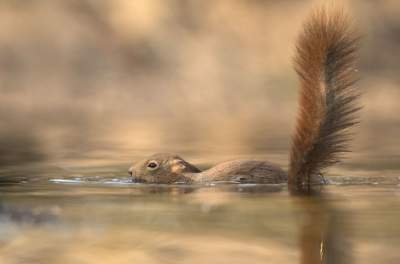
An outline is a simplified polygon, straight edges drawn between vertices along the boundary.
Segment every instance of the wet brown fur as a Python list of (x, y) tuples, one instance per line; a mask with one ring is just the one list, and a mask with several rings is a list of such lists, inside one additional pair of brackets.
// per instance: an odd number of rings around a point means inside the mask
[(357, 124), (358, 99), (359, 93), (353, 86), (356, 80), (355, 67), (358, 37), (352, 29), (350, 21), (342, 11), (329, 12), (325, 10), (319, 10), (313, 14), (305, 24), (303, 32), (299, 36), (297, 44), (297, 53), (295, 57), (295, 69), (300, 79), (299, 112), (295, 132), (292, 137), (292, 146), (290, 156), (289, 173), (289, 188), (293, 191), (305, 192), (310, 191), (312, 178), (322, 173), (325, 168), (337, 162), (343, 153), (348, 151), (348, 143), (351, 138), (348, 128)]

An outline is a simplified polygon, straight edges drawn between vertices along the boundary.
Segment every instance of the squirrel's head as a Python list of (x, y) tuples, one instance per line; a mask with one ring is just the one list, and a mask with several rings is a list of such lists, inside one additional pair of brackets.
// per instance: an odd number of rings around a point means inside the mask
[(173, 183), (181, 181), (185, 181), (185, 173), (195, 173), (201, 171), (193, 165), (187, 162), (177, 155), (165, 153), (158, 153), (160, 154), (155, 154), (141, 161), (135, 163), (129, 170), (129, 172), (135, 182), (156, 183)]

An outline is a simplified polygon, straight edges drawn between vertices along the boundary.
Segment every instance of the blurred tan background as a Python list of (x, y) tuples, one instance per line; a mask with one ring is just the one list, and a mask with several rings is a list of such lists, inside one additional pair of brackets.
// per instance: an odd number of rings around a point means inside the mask
[[(274, 161), (274, 155), (287, 155), (297, 109), (297, 79), (292, 67), (295, 41), (304, 20), (314, 5), (325, 1), (285, 0), (278, 1), (258, 0), (210, 0), (206, 1), (184, 0), (148, 0), (144, 1), (118, 0), (109, 1), (101, 0), (5, 0), (0, 2), (0, 165), (47, 159), (85, 158), (130, 160), (134, 156), (147, 155), (155, 151), (172, 151), (192, 156), (223, 155), (228, 156), (270, 153)], [(399, 164), (400, 104), (400, 1), (353, 0), (345, 3), (363, 35), (360, 65), (360, 88), (363, 92), (362, 125), (357, 129), (352, 163), (363, 162), (364, 166), (369, 165), (366, 160), (380, 160), (387, 170)]]

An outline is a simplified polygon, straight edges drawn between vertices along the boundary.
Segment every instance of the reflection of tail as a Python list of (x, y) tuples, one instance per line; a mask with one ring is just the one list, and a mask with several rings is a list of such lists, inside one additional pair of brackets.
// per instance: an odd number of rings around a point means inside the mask
[(322, 10), (313, 14), (306, 24), (303, 32), (299, 37), (297, 45), (297, 53), (295, 59), (295, 68), (300, 80), (300, 108), (295, 131), (292, 140), (292, 146), (290, 155), (289, 180), (289, 185), (292, 190), (309, 191), (312, 178), (321, 173), (323, 169), (338, 161), (342, 153), (348, 151), (347, 146), (350, 136), (348, 129), (357, 123), (356, 113), (359, 109), (357, 102), (359, 93), (352, 87), (356, 80), (355, 75), (355, 64), (358, 38), (352, 30), (348, 19), (342, 12), (338, 11), (332, 13)]

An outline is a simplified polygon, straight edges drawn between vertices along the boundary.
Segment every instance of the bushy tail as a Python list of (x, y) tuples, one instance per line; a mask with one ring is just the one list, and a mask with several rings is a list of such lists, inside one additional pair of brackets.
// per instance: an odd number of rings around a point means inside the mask
[(325, 10), (319, 10), (312, 15), (305, 25), (304, 30), (299, 37), (297, 45), (297, 53), (295, 59), (295, 69), (300, 79), (300, 108), (294, 135), (293, 134), (289, 170), (289, 188), (293, 191), (310, 191), (313, 178), (320, 174), (325, 168), (337, 162), (343, 153), (348, 151), (347, 144), (352, 136), (347, 129), (358, 123), (356, 113), (360, 108), (357, 104), (359, 93), (353, 86), (356, 80), (355, 73), (355, 66), (358, 37), (352, 29), (350, 21), (341, 11), (329, 12)]

